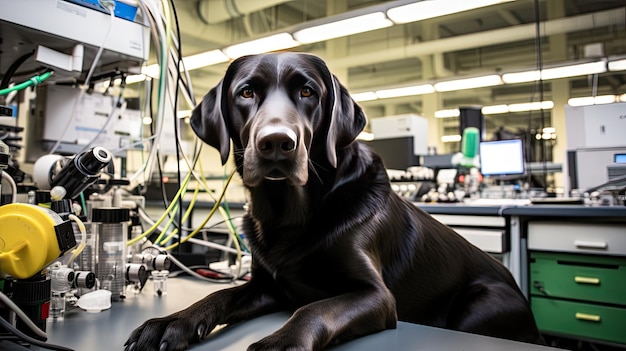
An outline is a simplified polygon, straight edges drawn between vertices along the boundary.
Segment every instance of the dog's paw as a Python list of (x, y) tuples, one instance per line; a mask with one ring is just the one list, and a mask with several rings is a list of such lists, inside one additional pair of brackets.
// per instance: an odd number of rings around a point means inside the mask
[(206, 338), (206, 325), (203, 323), (195, 324), (187, 318), (176, 318), (174, 315), (162, 318), (157, 318), (149, 320), (132, 332), (125, 344), (124, 351), (172, 351), (185, 350), (190, 344)]

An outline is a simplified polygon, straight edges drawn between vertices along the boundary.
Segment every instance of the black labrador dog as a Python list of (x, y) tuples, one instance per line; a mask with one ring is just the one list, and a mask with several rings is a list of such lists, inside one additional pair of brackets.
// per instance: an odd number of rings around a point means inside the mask
[(131, 333), (125, 350), (183, 350), (190, 344), (205, 339), (216, 325), (236, 323), (279, 310), (293, 311), (292, 316), (278, 331), (251, 345), (247, 350), (320, 350), (334, 344), (395, 327), (398, 320), (532, 343), (541, 343), (541, 337), (527, 302), (506, 268), (489, 255), (469, 243), (459, 235), (392, 191), (383, 162), (370, 148), (355, 140), (366, 124), (365, 114), (320, 58), (309, 54), (282, 53), (242, 57), (230, 64), (222, 81), (206, 95), (191, 117), (191, 127), (202, 140), (219, 150), (223, 164), (227, 161), (232, 144), (237, 169), (249, 194), (249, 209), (242, 224), (252, 253), (252, 277), (245, 284), (213, 293), (184, 310), (165, 317), (149, 320)]

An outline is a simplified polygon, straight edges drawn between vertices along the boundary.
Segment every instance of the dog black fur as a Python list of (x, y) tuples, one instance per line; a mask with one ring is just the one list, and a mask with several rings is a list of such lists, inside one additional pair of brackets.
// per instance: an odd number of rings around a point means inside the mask
[(131, 333), (126, 350), (180, 350), (205, 338), (216, 325), (236, 323), (278, 310), (294, 311), (291, 318), (276, 332), (251, 345), (248, 350), (320, 350), (330, 345), (394, 327), (398, 320), (532, 343), (543, 343), (529, 306), (507, 269), (496, 260), (472, 245), (459, 235), (392, 191), (383, 162), (371, 149), (355, 140), (366, 124), (365, 114), (320, 58), (309, 54), (283, 53), (241, 57), (230, 65), (222, 81), (206, 95), (191, 117), (191, 127), (201, 139), (220, 151), (222, 163), (228, 160), (232, 141), (236, 166), (249, 193), (249, 209), (242, 224), (252, 252), (252, 279), (242, 285), (216, 292), (180, 312), (148, 321)]

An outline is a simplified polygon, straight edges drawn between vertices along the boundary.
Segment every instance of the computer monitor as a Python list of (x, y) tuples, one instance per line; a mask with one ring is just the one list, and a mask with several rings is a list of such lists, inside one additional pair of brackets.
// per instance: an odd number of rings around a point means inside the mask
[(377, 139), (364, 142), (380, 155), (386, 168), (389, 169), (405, 170), (411, 166), (419, 165), (419, 158), (414, 153), (414, 142), (413, 137), (398, 137), (400, 138)]
[(486, 176), (494, 176), (515, 175), (524, 174), (525, 170), (525, 162), (524, 157), (523, 144), (521, 139), (514, 139), (510, 140), (490, 141), (481, 142), (479, 146), (481, 173)]

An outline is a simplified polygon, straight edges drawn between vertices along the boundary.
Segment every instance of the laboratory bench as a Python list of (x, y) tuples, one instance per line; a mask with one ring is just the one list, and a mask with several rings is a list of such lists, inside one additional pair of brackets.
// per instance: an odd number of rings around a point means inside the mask
[[(87, 350), (100, 351), (123, 350), (123, 345), (131, 331), (150, 318), (165, 316), (184, 308), (211, 292), (227, 286), (209, 283), (186, 277), (168, 279), (167, 294), (160, 297), (154, 294), (150, 282), (140, 294), (131, 296), (120, 302), (114, 302), (110, 309), (97, 313), (89, 313), (79, 310), (68, 311), (63, 321), (47, 323), (48, 342), (72, 348), (78, 351)], [(443, 351), (463, 350), (468, 351), (500, 350), (515, 351), (540, 351), (557, 350), (553, 348), (494, 338), (408, 323), (399, 322), (396, 329), (387, 330), (360, 338), (328, 349), (342, 351), (418, 350)], [(215, 331), (202, 343), (192, 345), (188, 350), (235, 351), (245, 350), (247, 346), (272, 333), (282, 326), (290, 316), (286, 311), (267, 315)]]

